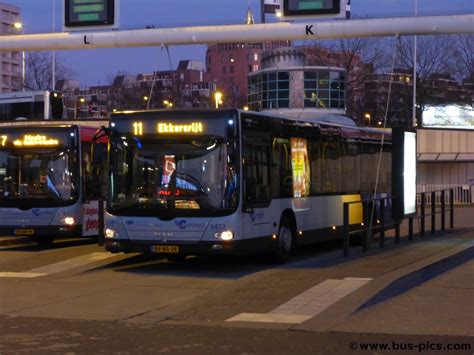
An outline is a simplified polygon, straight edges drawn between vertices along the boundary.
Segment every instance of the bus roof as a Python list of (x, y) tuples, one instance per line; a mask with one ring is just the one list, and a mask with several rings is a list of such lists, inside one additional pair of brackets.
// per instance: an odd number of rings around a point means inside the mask
[(324, 112), (304, 111), (306, 112), (297, 111), (293, 112), (289, 111), (265, 112), (260, 112), (236, 109), (183, 108), (174, 108), (172, 109), (140, 110), (128, 110), (115, 112), (111, 115), (111, 119), (120, 119), (129, 115), (136, 116), (142, 115), (145, 116), (150, 116), (157, 113), (166, 113), (175, 114), (181, 112), (186, 113), (191, 112), (203, 114), (208, 113), (225, 113), (230, 114), (238, 112), (242, 114), (285, 120), (304, 123), (308, 123), (321, 124), (335, 126), (377, 134), (391, 134), (391, 129), (387, 128), (365, 127), (358, 126), (350, 117), (338, 114)]
[(86, 119), (84, 120), (24, 120), (18, 121), (0, 122), (0, 127), (33, 127), (52, 126), (70, 126), (74, 125), (81, 126), (94, 127), (92, 128), (109, 127), (109, 120), (107, 119), (97, 120), (99, 119)]

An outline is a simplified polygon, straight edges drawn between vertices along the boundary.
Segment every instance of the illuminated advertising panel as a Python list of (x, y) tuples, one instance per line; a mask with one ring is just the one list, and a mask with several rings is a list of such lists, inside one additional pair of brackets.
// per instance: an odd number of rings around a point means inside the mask
[(392, 193), (393, 199), (392, 210), (394, 219), (399, 220), (416, 215), (416, 182), (417, 178), (416, 169), (416, 132), (405, 130), (401, 128), (393, 128), (392, 133)]
[(416, 213), (416, 132), (404, 132), (404, 152), (403, 167), (404, 189), (404, 214), (408, 215)]
[(474, 129), (474, 107), (466, 105), (465, 106), (455, 105), (447, 105), (445, 106), (427, 106), (422, 114), (422, 126), (426, 128), (463, 129)]
[(305, 197), (309, 196), (310, 190), (310, 171), (308, 155), (307, 150), (307, 140), (302, 138), (290, 138), (291, 148), (292, 169), (293, 173), (293, 197), (297, 198), (300, 197)]

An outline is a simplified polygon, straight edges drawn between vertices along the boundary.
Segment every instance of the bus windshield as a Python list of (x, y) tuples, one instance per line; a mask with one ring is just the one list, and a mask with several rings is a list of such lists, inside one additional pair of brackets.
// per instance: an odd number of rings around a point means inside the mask
[(74, 167), (74, 157), (73, 152), (65, 148), (57, 150), (38, 149), (34, 151), (30, 150), (0, 150), (0, 206), (25, 208), (40, 207), (51, 207), (67, 205), (78, 199), (79, 191), (77, 173)]
[(155, 216), (164, 219), (187, 216), (212, 216), (230, 214), (238, 207), (238, 173), (235, 154), (237, 150), (235, 141), (214, 136), (182, 138), (170, 140), (160, 139), (141, 139), (121, 136), (112, 139), (110, 199), (108, 208), (111, 213), (121, 215)]

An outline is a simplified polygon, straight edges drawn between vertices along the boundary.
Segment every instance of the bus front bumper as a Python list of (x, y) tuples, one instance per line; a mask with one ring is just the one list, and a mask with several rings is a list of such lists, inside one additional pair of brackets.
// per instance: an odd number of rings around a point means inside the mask
[(173, 254), (196, 255), (246, 255), (253, 254), (265, 251), (270, 251), (277, 247), (277, 243), (273, 240), (271, 236), (266, 237), (231, 241), (211, 241), (185, 242), (181, 241), (174, 243), (170, 241), (169, 243), (162, 243), (146, 240), (112, 239), (106, 238), (105, 243), (105, 247), (107, 251), (114, 253), (124, 252), (125, 253), (131, 253), (135, 252), (149, 254)]
[(82, 225), (76, 225), (70, 226), (62, 225), (60, 226), (40, 226), (4, 227), (0, 227), (0, 235), (5, 236), (20, 236), (24, 237), (26, 236), (30, 237), (41, 236), (67, 237), (69, 236), (73, 237), (82, 235)]

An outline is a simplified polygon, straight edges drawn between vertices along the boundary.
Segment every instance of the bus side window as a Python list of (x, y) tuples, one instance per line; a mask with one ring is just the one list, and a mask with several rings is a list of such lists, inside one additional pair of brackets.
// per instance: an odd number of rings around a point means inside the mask
[(292, 197), (292, 178), (291, 155), (291, 147), (289, 139), (285, 138), (274, 138), (272, 144), (271, 184), (272, 197), (278, 198), (285, 197)]
[[(249, 197), (254, 201), (251, 202), (255, 205), (265, 205), (269, 204), (271, 198), (270, 193), (270, 168), (270, 147), (266, 140), (261, 137), (251, 137), (244, 138), (243, 153), (244, 162), (243, 169), (245, 185), (247, 190), (246, 192), (245, 201)], [(248, 196), (249, 193), (254, 196)]]

